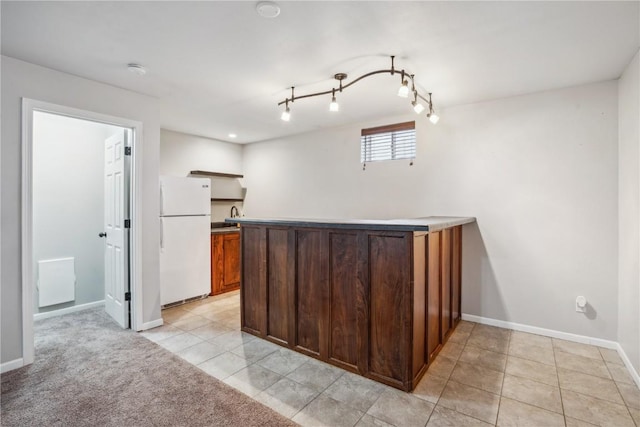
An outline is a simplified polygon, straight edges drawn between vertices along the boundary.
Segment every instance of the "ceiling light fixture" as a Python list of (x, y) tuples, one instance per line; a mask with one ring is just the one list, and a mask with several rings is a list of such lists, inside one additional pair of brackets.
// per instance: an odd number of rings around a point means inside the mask
[(230, 138), (236, 138), (237, 136), (237, 134), (233, 133), (229, 133), (228, 136)]
[(338, 112), (339, 110), (339, 105), (337, 102), (335, 95), (335, 90), (333, 91), (332, 100), (329, 106), (329, 111), (334, 112)]
[[(288, 106), (288, 102), (287, 100), (285, 111), (283, 111), (281, 116), (281, 120), (288, 122), (290, 121), (290, 110)], [(293, 91), (293, 88), (292, 89)]]
[(439, 120), (439, 116), (434, 112), (433, 105), (432, 100), (431, 102), (432, 93), (429, 93), (429, 102), (428, 100), (429, 106), (429, 111), (427, 115), (427, 116), (432, 123), (436, 125)]
[[(343, 80), (347, 79), (347, 74), (343, 73), (338, 73), (333, 76), (339, 82), (338, 86), (325, 91), (296, 96), (294, 91), (296, 87), (291, 87), (291, 96), (279, 102), (278, 106), (285, 104), (285, 109), (280, 117), (284, 121), (290, 121), (290, 115), (289, 102), (293, 103), (295, 100), (331, 94), (331, 102), (328, 109), (333, 112), (339, 111), (339, 105), (336, 99), (336, 92), (340, 92), (361, 80), (377, 74), (389, 74), (393, 76), (398, 71), (401, 75), (401, 85), (398, 91), (398, 96), (407, 98), (411, 92), (414, 95), (411, 103), (415, 112), (419, 114), (425, 110), (425, 106), (418, 102), (418, 99), (424, 100), (428, 108), (428, 112), (427, 116), (434, 125), (439, 119), (433, 109), (433, 105), (430, 92), (428, 99), (419, 94), (415, 86), (415, 74), (407, 73), (404, 69), (399, 71), (394, 68), (394, 60), (395, 56), (391, 56), (391, 68), (377, 70), (364, 74), (347, 84), (343, 85)], [(411, 89), (409, 86), (409, 79), (411, 82)]]
[(144, 76), (147, 72), (146, 68), (139, 64), (134, 63), (130, 63), (126, 66), (129, 71), (134, 73), (140, 76)]
[(409, 90), (408, 83), (405, 79), (404, 76), (404, 70), (402, 70), (401, 85), (398, 90), (397, 96), (404, 98), (407, 98), (409, 94)]
[(280, 7), (276, 3), (268, 1), (260, 2), (256, 5), (256, 10), (259, 15), (265, 18), (271, 19), (279, 16), (280, 12)]
[(414, 100), (412, 103), (413, 108), (417, 115), (423, 112), (425, 108), (422, 104), (418, 102), (418, 98), (417, 93), (414, 86), (413, 90), (414, 96)]

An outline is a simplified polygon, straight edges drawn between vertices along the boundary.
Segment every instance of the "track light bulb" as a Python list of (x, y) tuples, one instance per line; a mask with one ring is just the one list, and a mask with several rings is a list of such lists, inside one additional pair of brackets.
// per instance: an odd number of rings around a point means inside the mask
[(419, 114), (423, 112), (425, 108), (424, 106), (416, 101), (414, 101), (412, 102), (413, 108), (416, 114)]
[(285, 112), (284, 110), (281, 116), (281, 120), (286, 121), (286, 122), (290, 121), (290, 111), (289, 107), (286, 107)]
[(407, 98), (409, 94), (410, 90), (408, 86), (408, 83), (405, 79), (402, 83), (402, 84), (398, 90), (398, 96), (400, 97)]
[(434, 124), (437, 124), (438, 120), (439, 122), (439, 117), (438, 115), (434, 113), (430, 113), (428, 116), (430, 121)]
[(339, 110), (339, 105), (336, 100), (336, 98), (337, 97), (333, 96), (329, 107), (329, 111), (334, 112), (338, 112)]

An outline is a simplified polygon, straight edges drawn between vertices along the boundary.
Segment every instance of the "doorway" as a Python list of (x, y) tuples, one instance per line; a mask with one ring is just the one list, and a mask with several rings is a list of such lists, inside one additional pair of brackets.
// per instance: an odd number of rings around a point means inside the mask
[(23, 280), (23, 356), (25, 365), (33, 362), (34, 354), (33, 319), (56, 315), (104, 305), (106, 312), (122, 327), (140, 330), (142, 325), (142, 297), (140, 276), (140, 227), (136, 227), (139, 208), (139, 192), (136, 187), (139, 168), (135, 142), (141, 140), (142, 124), (137, 122), (23, 98), (22, 268)]

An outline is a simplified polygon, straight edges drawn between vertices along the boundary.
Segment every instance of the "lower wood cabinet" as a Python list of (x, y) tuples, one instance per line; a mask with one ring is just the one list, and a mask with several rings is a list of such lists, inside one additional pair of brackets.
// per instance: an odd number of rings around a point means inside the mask
[(426, 239), (427, 285), (427, 355), (429, 363), (434, 358), (453, 331), (453, 329), (461, 317), (461, 227), (459, 226), (427, 234)]
[(460, 320), (461, 282), (461, 226), (430, 232), (403, 232), (275, 226), (255, 226), (242, 224), (242, 275), (241, 308), (242, 330), (356, 373), (403, 390), (412, 391)]
[(235, 290), (240, 289), (240, 236), (239, 232), (223, 233), (211, 234), (211, 295), (216, 295)]

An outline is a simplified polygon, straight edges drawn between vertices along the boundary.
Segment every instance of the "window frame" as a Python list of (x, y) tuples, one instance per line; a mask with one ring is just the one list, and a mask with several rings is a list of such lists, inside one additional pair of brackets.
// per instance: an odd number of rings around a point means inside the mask
[[(416, 156), (416, 144), (415, 121), (405, 122), (363, 129), (361, 131), (361, 163), (364, 165), (369, 162), (385, 161), (390, 160), (413, 160)], [(377, 159), (372, 159), (371, 140), (369, 137), (390, 133), (389, 141), (385, 141), (379, 144), (381, 145), (389, 143), (389, 147), (390, 157)], [(409, 148), (412, 148), (412, 156), (408, 157), (403, 157), (397, 158), (397, 151), (396, 136), (398, 132), (413, 131), (413, 141)]]

